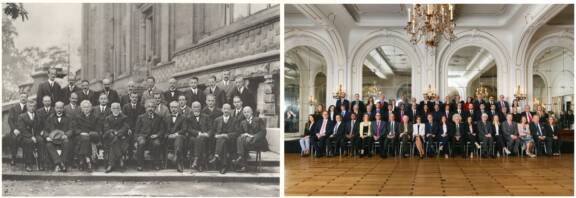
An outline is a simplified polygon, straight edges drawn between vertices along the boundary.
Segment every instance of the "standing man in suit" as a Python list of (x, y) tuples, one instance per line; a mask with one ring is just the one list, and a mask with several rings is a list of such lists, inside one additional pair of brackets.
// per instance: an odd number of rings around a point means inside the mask
[(170, 111), (167, 106), (162, 103), (162, 94), (160, 93), (154, 93), (153, 95), (153, 99), (155, 102), (156, 107), (155, 108), (155, 113), (161, 117), (164, 118), (170, 116)]
[(130, 102), (126, 104), (122, 107), (122, 110), (123, 114), (127, 117), (126, 119), (126, 123), (127, 121), (129, 127), (129, 131), (128, 135), (130, 136), (131, 133), (135, 130), (135, 126), (137, 119), (141, 114), (145, 113), (145, 109), (138, 101), (138, 94), (134, 92), (133, 92), (129, 94), (130, 98)]
[(336, 108), (336, 112), (339, 113), (341, 112), (341, 105), (344, 105), (347, 111), (351, 110), (350, 109), (350, 105), (349, 101), (345, 98), (345, 94), (342, 96), (337, 98), (336, 104), (334, 105), (338, 108)]
[(235, 79), (236, 88), (232, 94), (232, 98), (234, 96), (239, 96), (243, 102), (244, 106), (250, 106), (252, 110), (256, 110), (255, 97), (252, 92), (252, 91), (248, 89), (245, 85), (244, 78), (239, 76)]
[(178, 102), (180, 114), (185, 118), (188, 119), (191, 117), (192, 111), (190, 107), (188, 106), (187, 105), (187, 100), (185, 96), (184, 95), (180, 95), (178, 98)]
[(52, 67), (48, 69), (48, 81), (46, 82), (41, 83), (38, 87), (37, 92), (37, 108), (43, 107), (42, 106), (42, 97), (47, 96), (51, 96), (49, 97), (53, 100), (52, 101), (51, 107), (52, 106), (58, 101), (62, 101), (63, 99), (61, 91), (61, 87), (56, 81), (55, 83), (56, 73), (57, 73), (56, 68)]
[[(373, 142), (380, 142), (380, 145), (384, 145), (382, 140), (384, 137), (385, 126), (385, 122), (382, 120), (382, 116), (381, 113), (377, 112), (375, 116), (375, 120), (371, 122), (373, 123), (372, 124), (371, 128), (372, 132)], [(382, 148), (385, 148), (381, 146), (380, 148), (380, 152), (379, 152), (383, 158), (384, 149)], [(371, 151), (374, 153), (377, 151)]]
[(107, 166), (104, 172), (108, 173), (112, 171), (118, 161), (120, 167), (124, 167), (124, 163), (122, 157), (125, 153), (127, 145), (126, 143), (129, 126), (127, 122), (127, 118), (121, 111), (120, 102), (115, 102), (111, 104), (111, 115), (109, 115), (104, 119), (103, 128), (103, 137), (102, 135), (103, 143), (108, 151), (108, 159)]
[(120, 102), (120, 99), (118, 94), (117, 91), (112, 89), (111, 86), (111, 80), (106, 78), (102, 80), (103, 89), (101, 93), (105, 94), (107, 96), (108, 100), (108, 106), (111, 106), (109, 105), (116, 102)]
[[(34, 158), (33, 154), (34, 144), (38, 144), (40, 149), (44, 148), (45, 144), (44, 139), (40, 137), (40, 132), (41, 130), (39, 120), (36, 116), (34, 110), (36, 106), (36, 99), (27, 99), (26, 108), (26, 112), (20, 114), (18, 117), (16, 126), (13, 131), (14, 138), (13, 143), (19, 143), (17, 144), (11, 145), (12, 157), (15, 157), (14, 151), (18, 149), (18, 147), (22, 147), (25, 169), (28, 173), (32, 171), (32, 165), (34, 162)], [(45, 168), (39, 162), (40, 170), (42, 170)], [(39, 151), (38, 154), (45, 153), (45, 151)], [(42, 159), (44, 158), (39, 156), (38, 158)]]
[(62, 88), (61, 92), (62, 92), (63, 101), (66, 105), (70, 103), (69, 99), (72, 93), (73, 93), (77, 92), (81, 90), (80, 88), (76, 86), (76, 79), (74, 78), (68, 78), (68, 86)]
[(81, 90), (76, 93), (78, 93), (79, 101), (78, 99), (79, 103), (80, 103), (85, 100), (87, 100), (91, 102), (94, 105), (98, 104), (98, 101), (99, 95), (92, 90), (89, 89), (89, 81), (87, 80), (82, 80), (81, 83)]
[(128, 89), (127, 93), (126, 94), (121, 96), (120, 101), (120, 102), (123, 108), (124, 107), (126, 103), (127, 104), (131, 102), (130, 95), (133, 93), (135, 93), (137, 96), (138, 103), (140, 103), (140, 94), (136, 93), (135, 88), (135, 82), (133, 81), (129, 81), (127, 85)]
[(241, 120), (245, 119), (244, 118), (243, 112), (243, 102), (240, 97), (236, 96), (234, 96), (233, 99), (233, 103), (234, 109), (231, 113), (233, 117), (237, 119), (239, 124)]
[(330, 134), (333, 128), (333, 124), (329, 119), (328, 112), (323, 110), (322, 115), (322, 119), (316, 122), (315, 123), (316, 126), (314, 127), (315, 131), (313, 131), (311, 136), (314, 140), (315, 141), (310, 141), (315, 143), (314, 148), (315, 146), (316, 154), (317, 152), (316, 157), (321, 157), (324, 155), (324, 151), (326, 147), (326, 140), (327, 138)]
[[(84, 169), (90, 172), (97, 159), (96, 154), (97, 156), (98, 151), (96, 146), (100, 141), (101, 128), (103, 123), (99, 118), (97, 114), (99, 110), (98, 107), (92, 107), (92, 104), (87, 100), (81, 102), (80, 107), (82, 112), (80, 116), (76, 118), (74, 129), (75, 129), (75, 134), (70, 138), (74, 139), (75, 145), (74, 153), (76, 154), (81, 161), (80, 163), (81, 169)], [(103, 116), (104, 114), (100, 114)]]
[[(487, 113), (482, 113), (481, 118), (481, 120), (477, 123), (478, 135), (478, 139), (481, 143), (481, 147), (484, 148), (482, 154), (480, 155), (487, 156), (489, 152), (493, 145), (494, 129), (492, 124), (488, 121), (488, 117), (489, 117)], [(491, 157), (495, 157), (493, 156), (491, 155)]]
[[(242, 121), (240, 125), (240, 129), (241, 133), (237, 140), (237, 153), (239, 157), (232, 162), (239, 166), (238, 172), (244, 172), (246, 169), (246, 160), (249, 150), (257, 149), (258, 150), (268, 150), (268, 143), (266, 139), (266, 132), (265, 121), (258, 117), (254, 117), (252, 109), (250, 106), (246, 106), (243, 110), (244, 115), (246, 120)], [(326, 115), (327, 118), (327, 112)]]
[(357, 93), (355, 94), (354, 95), (354, 99), (351, 104), (351, 107), (355, 106), (357, 103), (359, 107), (359, 109), (362, 114), (366, 112), (366, 106), (362, 100), (360, 98), (359, 94)]
[(108, 106), (108, 98), (106, 94), (105, 93), (101, 93), (99, 96), (98, 101), (98, 106), (93, 107), (93, 111), (97, 119), (102, 120), (100, 121), (104, 120), (104, 118), (110, 114), (111, 114), (111, 111), (109, 107)]
[(185, 116), (180, 113), (179, 104), (176, 100), (169, 103), (170, 112), (170, 116), (165, 117), (166, 129), (165, 137), (167, 145), (173, 145), (175, 154), (175, 159), (177, 166), (177, 172), (183, 172), (183, 166), (185, 154), (184, 152), (185, 128), (184, 123), (188, 120)]
[(197, 101), (198, 102), (202, 105), (200, 106), (205, 106), (205, 102), (206, 100), (205, 96), (203, 92), (199, 90), (198, 85), (198, 81), (199, 81), (197, 77), (191, 77), (189, 81), (189, 85), (190, 89), (186, 90), (184, 93), (184, 94), (186, 97), (188, 104), (186, 105), (190, 106), (193, 104), (192, 103)]
[[(551, 155), (551, 152), (552, 134), (548, 134), (549, 131), (545, 131), (543, 126), (541, 125), (540, 120), (540, 116), (537, 114), (533, 116), (533, 119), (529, 127), (536, 146), (535, 148), (537, 149), (536, 153), (542, 153), (542, 150), (544, 150), (543, 154), (544, 153), (549, 156)], [(544, 145), (544, 147), (541, 146), (542, 142)]]
[(161, 101), (164, 101), (164, 98), (162, 98), (162, 93), (163, 93), (160, 89), (155, 86), (155, 78), (152, 76), (148, 76), (146, 80), (147, 89), (143, 91), (141, 101), (144, 106), (145, 102), (149, 99), (153, 99), (154, 98), (154, 94), (156, 93), (160, 94), (161, 98)]
[(384, 141), (380, 143), (381, 145), (380, 155), (384, 157), (382, 158), (387, 158), (389, 153), (385, 151), (390, 147), (391, 149), (392, 147), (393, 154), (395, 149), (396, 148), (394, 148), (397, 141), (397, 138), (400, 132), (399, 122), (397, 122), (394, 114), (390, 114), (389, 116), (388, 114), (388, 122), (386, 122), (385, 130), (382, 138), (380, 139)]
[(194, 101), (191, 106), (192, 112), (189, 122), (187, 122), (186, 130), (189, 134), (190, 140), (190, 148), (192, 149), (191, 153), (193, 153), (193, 162), (191, 166), (192, 169), (196, 169), (197, 171), (202, 172), (207, 158), (207, 140), (208, 140), (211, 128), (210, 120), (207, 115), (201, 113), (201, 105), (199, 101)]
[[(353, 113), (349, 116), (352, 118), (344, 123), (346, 123), (345, 127), (345, 133), (344, 138), (341, 139), (340, 145), (346, 145), (347, 142), (350, 141), (352, 146), (354, 146), (355, 138), (359, 136), (359, 132), (358, 127), (360, 122), (356, 120), (356, 114)], [(351, 153), (351, 151), (347, 152), (350, 153)]]
[(452, 129), (451, 130), (454, 134), (451, 139), (454, 148), (459, 148), (459, 152), (457, 153), (461, 153), (464, 159), (466, 157), (466, 153), (464, 152), (465, 142), (465, 134), (466, 136), (465, 129), (466, 131), (464, 124), (463, 126), (461, 119), (463, 118), (458, 114), (454, 114), (452, 117), (453, 123), (450, 125)]
[[(46, 147), (49, 154), (53, 163), (56, 167), (55, 171), (67, 172), (66, 163), (68, 158), (69, 146), (69, 142), (68, 137), (71, 137), (73, 132), (74, 120), (64, 114), (64, 103), (60, 101), (56, 102), (54, 107), (55, 113), (48, 117), (45, 124), (45, 130), (44, 137), (46, 140)], [(62, 149), (62, 153), (60, 156), (57, 151), (57, 145)]]
[(222, 115), (216, 118), (214, 122), (214, 126), (211, 133), (211, 137), (215, 138), (215, 153), (209, 163), (214, 165), (219, 164), (219, 171), (221, 174), (225, 174), (227, 170), (229, 155), (229, 146), (233, 140), (238, 137), (238, 125), (236, 121), (231, 114), (231, 107), (228, 103), (222, 105)]
[(351, 118), (350, 113), (347, 109), (345, 105), (341, 104), (339, 108), (340, 108), (340, 110), (338, 114), (341, 115), (343, 122), (346, 122), (350, 120)]
[[(340, 151), (340, 147), (342, 147), (342, 144), (340, 144), (343, 138), (345, 131), (345, 125), (344, 127), (342, 116), (337, 114), (335, 120), (334, 126), (328, 138), (327, 142), (327, 146), (329, 151), (328, 156), (330, 157), (334, 155), (335, 155), (336, 151)], [(333, 147), (332, 142), (336, 143)], [(334, 150), (331, 149), (334, 148)]]
[(136, 147), (137, 169), (139, 171), (143, 171), (144, 153), (145, 148), (148, 144), (150, 150), (154, 165), (156, 170), (160, 169), (159, 163), (161, 147), (162, 137), (166, 130), (166, 127), (163, 118), (155, 113), (154, 111), (156, 107), (155, 101), (150, 99), (145, 102), (146, 112), (138, 117), (135, 128), (134, 134), (136, 141)]
[(474, 110), (478, 111), (480, 110), (480, 106), (481, 104), (485, 104), (485, 102), (482, 96), (481, 95), (477, 95), (477, 98), (473, 101), (474, 109)]
[(75, 118), (79, 116), (80, 116), (81, 112), (80, 108), (78, 104), (79, 104), (78, 100), (78, 96), (77, 92), (72, 92), (68, 100), (69, 102), (64, 108), (65, 114), (66, 114), (71, 117)]
[(166, 100), (166, 104), (168, 104), (168, 105), (173, 101), (178, 101), (178, 97), (182, 94), (178, 89), (177, 91), (177, 80), (174, 78), (170, 78), (168, 82), (169, 83), (169, 87), (167, 91), (164, 92), (164, 97)]
[(227, 101), (231, 101), (226, 98), (226, 93), (217, 86), (216, 76), (211, 76), (208, 80), (208, 85), (205, 89), (204, 91), (205, 95), (207, 95), (211, 94), (215, 96), (215, 104), (217, 107), (221, 107), (224, 103), (227, 103)]
[(528, 122), (530, 123), (534, 122), (533, 121), (534, 112), (532, 112), (530, 111), (530, 107), (529, 105), (525, 105), (524, 107), (524, 111), (522, 112), (520, 116), (524, 116), (526, 117)]
[[(10, 109), (8, 115), (8, 122), (10, 129), (6, 138), (5, 144), (9, 145), (11, 153), (11, 157), (10, 164), (15, 166), (15, 161), (17, 153), (20, 143), (21, 142), (17, 141), (21, 139), (14, 132), (17, 127), (17, 123), (20, 115), (27, 112), (27, 101), (28, 95), (25, 93), (20, 93), (19, 98), (19, 103), (13, 105)], [(34, 110), (36, 106), (31, 109)]]
[(231, 101), (232, 99), (232, 94), (234, 90), (235, 86), (230, 77), (230, 70), (227, 70), (223, 72), (223, 76), (222, 80), (218, 85), (219, 88), (225, 92), (225, 95), (226, 101)]
[(222, 111), (216, 106), (216, 99), (214, 95), (210, 94), (206, 96), (206, 102), (207, 106), (202, 109), (201, 113), (207, 116), (210, 122), (209, 127), (212, 128), (212, 122), (218, 117), (222, 115)]
[(506, 101), (504, 95), (500, 95), (499, 98), (498, 102), (496, 104), (498, 110), (500, 110), (503, 108), (501, 107), (506, 107), (506, 109), (510, 109), (509, 103)]

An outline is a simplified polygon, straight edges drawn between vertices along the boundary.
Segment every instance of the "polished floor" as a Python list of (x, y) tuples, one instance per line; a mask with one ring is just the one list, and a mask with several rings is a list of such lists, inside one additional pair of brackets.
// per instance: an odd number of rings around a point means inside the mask
[(461, 158), (441, 159), (436, 158), (420, 160), (416, 158), (408, 159), (393, 158), (383, 159), (377, 157), (367, 158), (347, 157), (319, 158), (301, 157), (297, 154), (285, 154), (285, 194), (294, 196), (335, 195), (364, 195), (368, 196), (389, 195), (401, 196), (406, 195), (488, 195), (561, 195), (568, 196), (574, 194), (574, 166), (572, 153), (553, 157), (523, 158), (516, 157), (493, 159), (465, 159)]

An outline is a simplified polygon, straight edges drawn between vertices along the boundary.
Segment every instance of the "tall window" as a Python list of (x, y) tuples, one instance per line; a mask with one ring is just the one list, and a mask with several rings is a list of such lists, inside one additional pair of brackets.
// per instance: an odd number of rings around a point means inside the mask
[(261, 11), (275, 6), (279, 4), (232, 4), (230, 5), (231, 9), (230, 10), (231, 22), (235, 22), (241, 19), (246, 17), (257, 13)]

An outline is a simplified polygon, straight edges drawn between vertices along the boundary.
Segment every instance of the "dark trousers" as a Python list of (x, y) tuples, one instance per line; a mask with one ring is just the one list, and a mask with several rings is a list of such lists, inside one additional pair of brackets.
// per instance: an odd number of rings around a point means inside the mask
[[(66, 163), (66, 159), (68, 159), (69, 145), (69, 141), (66, 139), (60, 143), (56, 143), (52, 141), (46, 143), (46, 147), (50, 157), (54, 165), (55, 164)], [(57, 151), (59, 146), (62, 151), (60, 156)]]
[(194, 137), (191, 137), (190, 140), (190, 148), (193, 149), (194, 157), (195, 160), (199, 160), (201, 162), (205, 162), (207, 158), (208, 154), (207, 152), (208, 142), (209, 138), (205, 136), (198, 136)]
[(450, 139), (447, 135), (446, 137), (438, 136), (438, 141), (439, 147), (442, 147), (442, 149), (438, 151), (440, 155), (450, 154), (449, 153), (450, 150), (449, 145)]
[[(16, 159), (18, 149), (21, 147), (23, 151), (23, 156), (25, 165), (30, 165), (34, 164), (34, 158), (33, 154), (34, 148), (34, 143), (32, 139), (32, 137), (25, 137), (21, 135), (17, 136), (13, 134), (10, 134), (6, 137), (8, 141), (7, 143), (10, 149), (12, 159)], [(36, 138), (37, 142), (42, 140), (42, 144), (44, 144), (42, 138), (38, 137)]]
[(88, 157), (91, 154), (95, 155), (97, 153), (92, 153), (92, 149), (91, 144), (96, 144), (100, 142), (100, 135), (98, 132), (94, 131), (89, 131), (91, 132), (85, 131), (87, 132), (78, 132), (81, 133), (86, 133), (89, 135), (78, 135), (74, 138), (75, 144), (75, 151), (74, 153), (82, 158)]
[(326, 143), (329, 150), (333, 152), (332, 153), (340, 152), (341, 150), (340, 148), (346, 143), (342, 143), (344, 138), (339, 136), (330, 136), (327, 141)]
[(456, 137), (452, 137), (452, 143), (453, 151), (454, 155), (455, 155), (459, 154), (464, 156), (466, 155), (464, 151), (465, 143), (464, 137), (460, 136), (459, 139), (456, 139)]
[[(543, 153), (547, 155), (551, 155), (552, 153), (552, 138), (548, 137), (547, 136), (544, 140), (540, 140), (540, 138), (536, 137), (534, 137), (534, 139), (536, 147), (535, 147), (538, 151), (539, 155), (541, 153)], [(542, 147), (541, 143), (544, 143), (544, 147)]]
[(399, 137), (402, 145), (402, 153), (400, 153), (400, 156), (403, 156), (405, 152), (409, 152), (412, 145), (410, 144), (410, 140), (412, 139), (410, 135), (406, 134), (404, 135)]
[(395, 148), (396, 138), (394, 137), (391, 138), (387, 136), (385, 137), (381, 137), (380, 140), (381, 141), (380, 144), (381, 146), (380, 151), (381, 155), (387, 156), (389, 153), (385, 151), (388, 151), (388, 148), (391, 148), (393, 154), (395, 154)]
[(326, 142), (328, 137), (327, 136), (323, 136), (319, 138), (315, 135), (312, 135), (313, 139), (315, 140), (313, 145), (315, 148), (317, 155), (324, 155), (325, 147), (326, 149)]
[(554, 139), (550, 140), (552, 141), (552, 147), (551, 145), (552, 151), (552, 153), (560, 153), (561, 146), (561, 142), (559, 138), (558, 139)]
[(504, 154), (502, 153), (503, 148), (507, 145), (505, 145), (505, 140), (503, 136), (503, 135), (499, 134), (501, 135), (496, 135), (494, 136), (495, 148), (495, 153), (497, 153)]
[(357, 138), (356, 142), (357, 148), (362, 149), (364, 150), (364, 154), (371, 154), (370, 151), (371, 150), (373, 137), (371, 136), (367, 136), (363, 138)]
[(123, 136), (114, 135), (114, 131), (110, 130), (105, 133), (104, 134), (102, 138), (102, 142), (108, 155), (108, 164), (109, 166), (113, 166), (116, 162), (118, 162), (125, 153), (126, 152), (125, 147), (127, 139)]
[(481, 155), (483, 156), (487, 156), (488, 154), (492, 155), (489, 152), (492, 148), (494, 144), (494, 138), (492, 137), (482, 137), (480, 144), (481, 144), (482, 151)]
[(217, 155), (220, 162), (222, 166), (226, 166), (228, 163), (228, 159), (230, 159), (228, 155), (229, 155), (229, 146), (233, 141), (228, 137), (223, 137), (221, 138), (216, 138), (215, 154)]
[(520, 139), (519, 137), (514, 140), (510, 137), (507, 137), (507, 147), (512, 153), (517, 154), (519, 153), (519, 149), (518, 148), (520, 144)]
[[(255, 148), (256, 144), (256, 138), (252, 136), (242, 135), (238, 137), (236, 141), (237, 147), (237, 154), (245, 159), (247, 159), (248, 153), (248, 151)], [(239, 165), (244, 166), (245, 164), (245, 160), (239, 163), (242, 163)]]
[(149, 148), (151, 155), (152, 159), (157, 162), (160, 158), (161, 144), (161, 140), (160, 138), (150, 139), (143, 135), (140, 135), (136, 136), (136, 158), (138, 166), (142, 166), (144, 161), (144, 152), (147, 147)]

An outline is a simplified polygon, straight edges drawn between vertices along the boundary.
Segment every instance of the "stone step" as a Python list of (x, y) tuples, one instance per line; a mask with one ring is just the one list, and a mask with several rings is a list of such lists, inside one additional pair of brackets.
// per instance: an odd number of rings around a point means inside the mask
[(35, 170), (31, 172), (26, 172), (22, 164), (18, 164), (14, 166), (4, 163), (2, 167), (2, 174), (3, 180), (66, 180), (99, 181), (217, 181), (226, 182), (230, 181), (239, 182), (279, 183), (280, 173), (280, 167), (261, 167), (261, 171), (257, 172), (253, 168), (247, 172), (239, 172), (229, 171), (225, 174), (220, 174), (217, 170), (212, 170), (201, 172), (194, 171), (186, 168), (182, 174), (173, 169), (152, 170), (148, 168), (143, 171), (137, 171), (134, 167), (129, 167), (125, 170), (120, 170), (109, 173), (104, 173), (104, 167), (100, 167), (96, 170), (90, 173), (74, 169), (70, 169), (66, 172), (42, 171)]

